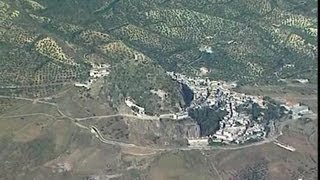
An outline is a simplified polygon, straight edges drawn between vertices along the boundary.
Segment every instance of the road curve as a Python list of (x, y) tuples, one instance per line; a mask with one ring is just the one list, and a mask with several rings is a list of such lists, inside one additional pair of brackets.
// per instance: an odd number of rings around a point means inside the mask
[(98, 129), (99, 128), (93, 127), (95, 126), (90, 126), (91, 132), (95, 134), (98, 139), (102, 142), (107, 144), (116, 145), (124, 147), (138, 147), (144, 149), (150, 149), (160, 151), (171, 151), (180, 150), (184, 151), (197, 150), (235, 150), (247, 148), (254, 146), (257, 146), (273, 142), (274, 141), (280, 136), (283, 134), (281, 133), (280, 133), (275, 136), (265, 139), (262, 141), (257, 142), (245, 145), (227, 146), (197, 146), (177, 147), (167, 147), (161, 148), (149, 147), (141, 146), (133, 144), (126, 143), (112, 140), (108, 140), (103, 137)]

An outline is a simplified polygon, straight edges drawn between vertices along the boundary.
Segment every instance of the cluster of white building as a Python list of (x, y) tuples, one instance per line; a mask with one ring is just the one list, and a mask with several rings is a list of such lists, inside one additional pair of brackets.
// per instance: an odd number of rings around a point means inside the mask
[[(172, 78), (179, 82), (187, 85), (194, 93), (194, 99), (189, 108), (201, 108), (207, 106), (211, 106), (218, 105), (222, 110), (226, 110), (229, 114), (220, 121), (220, 129), (208, 137), (206, 137), (218, 142), (231, 143), (243, 143), (251, 139), (261, 139), (266, 137), (266, 130), (262, 124), (259, 124), (263, 117), (259, 116), (256, 121), (253, 120), (252, 115), (244, 112), (237, 112), (236, 107), (243, 104), (249, 104), (256, 103), (261, 108), (265, 108), (264, 101), (262, 96), (253, 96), (242, 93), (238, 93), (232, 90), (238, 85), (235, 82), (231, 83), (227, 83), (223, 81), (213, 81), (199, 77), (191, 78), (179, 73), (167, 72)], [(307, 106), (300, 104), (290, 105), (282, 104), (281, 106), (285, 107), (287, 113), (291, 111), (292, 120), (305, 116), (314, 114)], [(270, 127), (270, 133), (272, 134), (275, 128)], [(264, 115), (262, 111), (260, 115)], [(270, 126), (274, 125), (272, 122)]]
[(95, 64), (93, 63), (91, 64), (92, 68), (90, 69), (89, 76), (88, 80), (83, 83), (77, 82), (74, 85), (77, 87), (84, 87), (88, 89), (90, 89), (91, 85), (98, 79), (105, 76), (109, 75), (110, 71), (109, 72), (110, 65), (106, 64)]
[(243, 112), (237, 112), (236, 109), (237, 106), (254, 102), (258, 104), (260, 108), (264, 108), (263, 101), (262, 97), (254, 96), (250, 96), (240, 93), (233, 92), (229, 89), (225, 89), (222, 85), (221, 87), (217, 86), (219, 90), (215, 90), (215, 92), (223, 92), (211, 98), (209, 96), (210, 101), (214, 101), (216, 105), (216, 103), (223, 101), (225, 105), (221, 108), (228, 112), (228, 115), (223, 118), (220, 122), (220, 128), (213, 136), (214, 139), (220, 140), (227, 143), (233, 142), (239, 144), (251, 139), (263, 138), (266, 134), (265, 129), (262, 125), (258, 123), (262, 117), (258, 117), (257, 121), (253, 121), (252, 117), (248, 114)]
[[(237, 93), (230, 93), (223, 94), (212, 98), (208, 101), (213, 101), (216, 103), (223, 99), (225, 105), (221, 108), (228, 112), (228, 115), (223, 118), (220, 122), (220, 129), (213, 134), (211, 138), (228, 143), (233, 142), (239, 144), (251, 139), (263, 138), (266, 134), (265, 129), (262, 125), (258, 123), (260, 119), (257, 121), (253, 121), (251, 115), (247, 114), (243, 112), (237, 112), (236, 107), (242, 104), (250, 102), (250, 101), (255, 102), (261, 107), (263, 108), (262, 98), (249, 96), (243, 94)], [(221, 87), (219, 92), (226, 92)]]
[(194, 100), (189, 108), (199, 108), (207, 106), (211, 106), (220, 104), (220, 108), (227, 111), (228, 115), (223, 118), (220, 122), (220, 129), (214, 134), (210, 136), (214, 141), (218, 141), (228, 143), (242, 143), (250, 139), (255, 139), (264, 137), (266, 133), (264, 132), (265, 130), (263, 126), (252, 120), (251, 116), (245, 113), (239, 112), (236, 111), (236, 107), (244, 103), (248, 103), (249, 101), (257, 103), (260, 107), (264, 108), (263, 102), (263, 98), (259, 96), (251, 96), (235, 92), (231, 90), (238, 85), (235, 83), (227, 83), (223, 81), (212, 81), (208, 79), (204, 79), (200, 77), (191, 78), (181, 74), (171, 72), (167, 72), (171, 77), (181, 83), (185, 84), (193, 91), (194, 95)]

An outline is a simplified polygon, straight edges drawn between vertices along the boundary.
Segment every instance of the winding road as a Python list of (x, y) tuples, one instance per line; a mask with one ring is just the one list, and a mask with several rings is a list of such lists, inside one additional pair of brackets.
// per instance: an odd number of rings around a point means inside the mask
[(197, 146), (177, 147), (172, 147), (156, 148), (141, 146), (117, 141), (109, 140), (105, 139), (101, 134), (97, 127), (93, 126), (90, 126), (91, 132), (96, 135), (96, 136), (101, 142), (109, 144), (116, 145), (124, 147), (138, 147), (144, 149), (150, 149), (158, 151), (171, 151), (180, 150), (184, 151), (193, 150), (235, 150), (247, 148), (255, 146), (257, 146), (273, 142), (284, 133), (282, 133), (282, 128), (291, 121), (285, 121), (287, 122), (281, 124), (280, 127), (280, 133), (274, 136), (268, 138), (261, 141), (245, 145), (224, 146)]

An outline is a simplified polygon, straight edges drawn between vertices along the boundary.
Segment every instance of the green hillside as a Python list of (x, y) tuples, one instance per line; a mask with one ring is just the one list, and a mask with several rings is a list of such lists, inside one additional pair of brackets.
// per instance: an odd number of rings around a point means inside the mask
[[(316, 10), (317, 1), (310, 0), (302, 2), (294, 0), (201, 0), (197, 1), (179, 0), (175, 1), (165, 0), (117, 0), (109, 1), (51, 0), (19, 0), (15, 1), (3, 0), (0, 3), (0, 34), (0, 55), (0, 84), (5, 86), (16, 85), (24, 87), (29, 86), (39, 86), (41, 92), (33, 96), (44, 96), (61, 89), (50, 84), (72, 83), (76, 81), (84, 82), (87, 78), (91, 62), (106, 63), (111, 64), (111, 75), (106, 78), (106, 92), (116, 100), (120, 96), (131, 96), (145, 106), (150, 98), (158, 98), (148, 91), (154, 88), (164, 89), (168, 94), (172, 102), (165, 102), (171, 107), (175, 107), (182, 100), (176, 97), (178, 87), (166, 76), (165, 71), (175, 71), (190, 75), (198, 74), (201, 67), (209, 68), (209, 78), (231, 81), (238, 81), (242, 84), (269, 84), (278, 83), (278, 79), (308, 79), (312, 82), (316, 82), (317, 60), (317, 25)], [(19, 94), (26, 90), (17, 89), (9, 92)]]

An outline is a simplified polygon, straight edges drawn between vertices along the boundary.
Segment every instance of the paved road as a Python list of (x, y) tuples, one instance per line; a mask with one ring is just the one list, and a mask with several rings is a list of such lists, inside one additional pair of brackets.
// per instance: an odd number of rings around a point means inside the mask
[(132, 118), (136, 119), (147, 120), (160, 120), (160, 118), (167, 118), (171, 119), (173, 118), (169, 118), (175, 114), (169, 113), (171, 114), (163, 114), (159, 116), (140, 115), (126, 114), (119, 113), (119, 114), (108, 115), (100, 116), (93, 116), (81, 118), (75, 118), (75, 120), (80, 121), (88, 120), (93, 119), (102, 119), (106, 118), (119, 117), (119, 116)]
[(234, 150), (243, 149), (255, 146), (264, 145), (262, 144), (270, 143), (274, 141), (279, 137), (282, 135), (282, 128), (288, 123), (284, 123), (280, 125), (280, 133), (272, 137), (270, 137), (261, 141), (245, 145), (224, 146), (197, 146), (177, 147), (173, 147), (155, 148), (147, 147), (138, 145), (121, 142), (110, 140), (105, 139), (97, 128), (93, 126), (90, 126), (90, 129), (94, 131), (92, 131), (101, 142), (109, 144), (116, 145), (124, 147), (138, 147), (144, 149), (150, 149), (158, 151), (168, 151), (181, 150), (185, 151), (194, 150)]
[(282, 136), (283, 134), (282, 129), (283, 131), (284, 126), (288, 124), (293, 122), (295, 120), (287, 120), (287, 119), (279, 125), (279, 133), (275, 135), (261, 141), (245, 145), (224, 146), (197, 146), (177, 147), (172, 147), (158, 148), (154, 148), (136, 145), (134, 144), (127, 144), (127, 143), (110, 140), (106, 140), (101, 134), (97, 128), (93, 126), (90, 126), (90, 129), (93, 129), (95, 134), (96, 134), (98, 139), (103, 142), (109, 144), (121, 146), (126, 147), (137, 147), (146, 149), (150, 149), (160, 151), (166, 151), (181, 150), (185, 151), (194, 150), (234, 150), (243, 149), (255, 146), (258, 146), (276, 141), (278, 137)]

